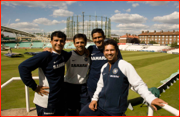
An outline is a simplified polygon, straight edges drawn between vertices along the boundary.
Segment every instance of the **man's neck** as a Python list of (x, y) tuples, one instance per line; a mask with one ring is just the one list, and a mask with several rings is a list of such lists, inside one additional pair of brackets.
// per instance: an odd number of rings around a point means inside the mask
[(57, 51), (53, 50), (51, 51), (58, 54), (61, 54), (61, 51)]
[(74, 50), (77, 54), (82, 55), (86, 52), (85, 51), (81, 51), (75, 50), (77, 51)]

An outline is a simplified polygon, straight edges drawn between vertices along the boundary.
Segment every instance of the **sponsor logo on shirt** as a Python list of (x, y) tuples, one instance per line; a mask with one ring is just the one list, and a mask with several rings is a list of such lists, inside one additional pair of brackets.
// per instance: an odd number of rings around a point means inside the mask
[(95, 57), (91, 57), (91, 60), (108, 60), (103, 56), (97, 56)]
[(119, 78), (121, 76), (114, 75), (110, 75), (110, 77), (115, 78)]
[(61, 67), (65, 65), (64, 61), (63, 63), (57, 64), (58, 65), (53, 65), (53, 68), (56, 69)]
[(87, 67), (89, 65), (87, 64), (71, 64), (71, 67)]

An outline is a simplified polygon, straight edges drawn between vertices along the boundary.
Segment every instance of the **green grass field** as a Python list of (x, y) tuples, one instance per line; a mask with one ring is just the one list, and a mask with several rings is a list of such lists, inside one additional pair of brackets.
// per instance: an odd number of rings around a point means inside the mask
[[(179, 68), (179, 55), (174, 55), (163, 53), (140, 52), (128, 51), (122, 51), (121, 54), (122, 52), (123, 59), (129, 62), (134, 66), (136, 70), (143, 80), (148, 86), (149, 88), (153, 87), (157, 87), (161, 85), (160, 81), (165, 79), (169, 77), (172, 73), (176, 72)], [(24, 108), (26, 107), (25, 98), (25, 90), (24, 85), (22, 81), (14, 81), (1, 90), (1, 109), (20, 108)], [(18, 66), (20, 63), (30, 57), (32, 56), (30, 55), (24, 55), (24, 57), (18, 58), (9, 58), (4, 56), (5, 52), (7, 51), (3, 51), (2, 53), (1, 51), (1, 84), (5, 83), (8, 80), (13, 77), (19, 77)], [(165, 93), (162, 93), (160, 98), (161, 98), (169, 103), (168, 104), (174, 107), (179, 110), (179, 81), (172, 86), (171, 85), (170, 89), (167, 89)], [(139, 107), (142, 105), (140, 104), (134, 104), (133, 106), (134, 110), (132, 111), (128, 109), (126, 113), (127, 116), (146, 116), (147, 114), (147, 106)], [(24, 54), (22, 53), (26, 52), (35, 52), (42, 51), (42, 49), (12, 49), (13, 52)], [(172, 114), (163, 109), (159, 109), (156, 114), (155, 112), (153, 116), (172, 116)], [(131, 101), (135, 100), (136, 101), (140, 99), (140, 96), (134, 92), (130, 90), (129, 93), (128, 99)], [(35, 107), (33, 103), (34, 92), (30, 89), (30, 107)], [(38, 76), (38, 71), (36, 70), (32, 72), (33, 77), (34, 76)], [(37, 82), (38, 84), (38, 79)]]

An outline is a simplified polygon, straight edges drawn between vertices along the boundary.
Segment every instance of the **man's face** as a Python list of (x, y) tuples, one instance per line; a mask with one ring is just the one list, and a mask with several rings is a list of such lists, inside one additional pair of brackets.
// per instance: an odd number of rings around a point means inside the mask
[(76, 47), (76, 51), (77, 50), (80, 52), (84, 52), (86, 44), (86, 43), (83, 38), (75, 38), (74, 46)]
[(60, 52), (62, 51), (65, 44), (65, 42), (63, 38), (60, 38), (55, 36), (54, 36), (52, 41), (51, 39), (52, 49), (52, 50), (58, 53), (62, 53)]
[(103, 46), (103, 45), (105, 37), (104, 38), (102, 34), (97, 32), (98, 33), (95, 33), (92, 35), (93, 41), (99, 49), (100, 48)]
[(107, 58), (108, 62), (113, 63), (117, 61), (118, 57), (117, 58), (118, 53), (113, 45), (109, 44), (110, 45), (106, 45), (104, 51), (104, 56)]

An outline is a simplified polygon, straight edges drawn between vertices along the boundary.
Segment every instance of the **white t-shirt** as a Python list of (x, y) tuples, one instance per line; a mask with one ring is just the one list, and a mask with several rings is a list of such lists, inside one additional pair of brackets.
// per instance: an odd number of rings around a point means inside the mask
[(64, 82), (66, 82), (74, 84), (82, 84), (86, 83), (87, 79), (87, 73), (89, 69), (90, 63), (90, 59), (88, 56), (87, 58), (85, 54), (81, 56), (82, 55), (79, 55), (73, 51), (72, 50), (72, 54), (68, 61), (66, 62), (66, 66), (67, 70), (64, 80)]

